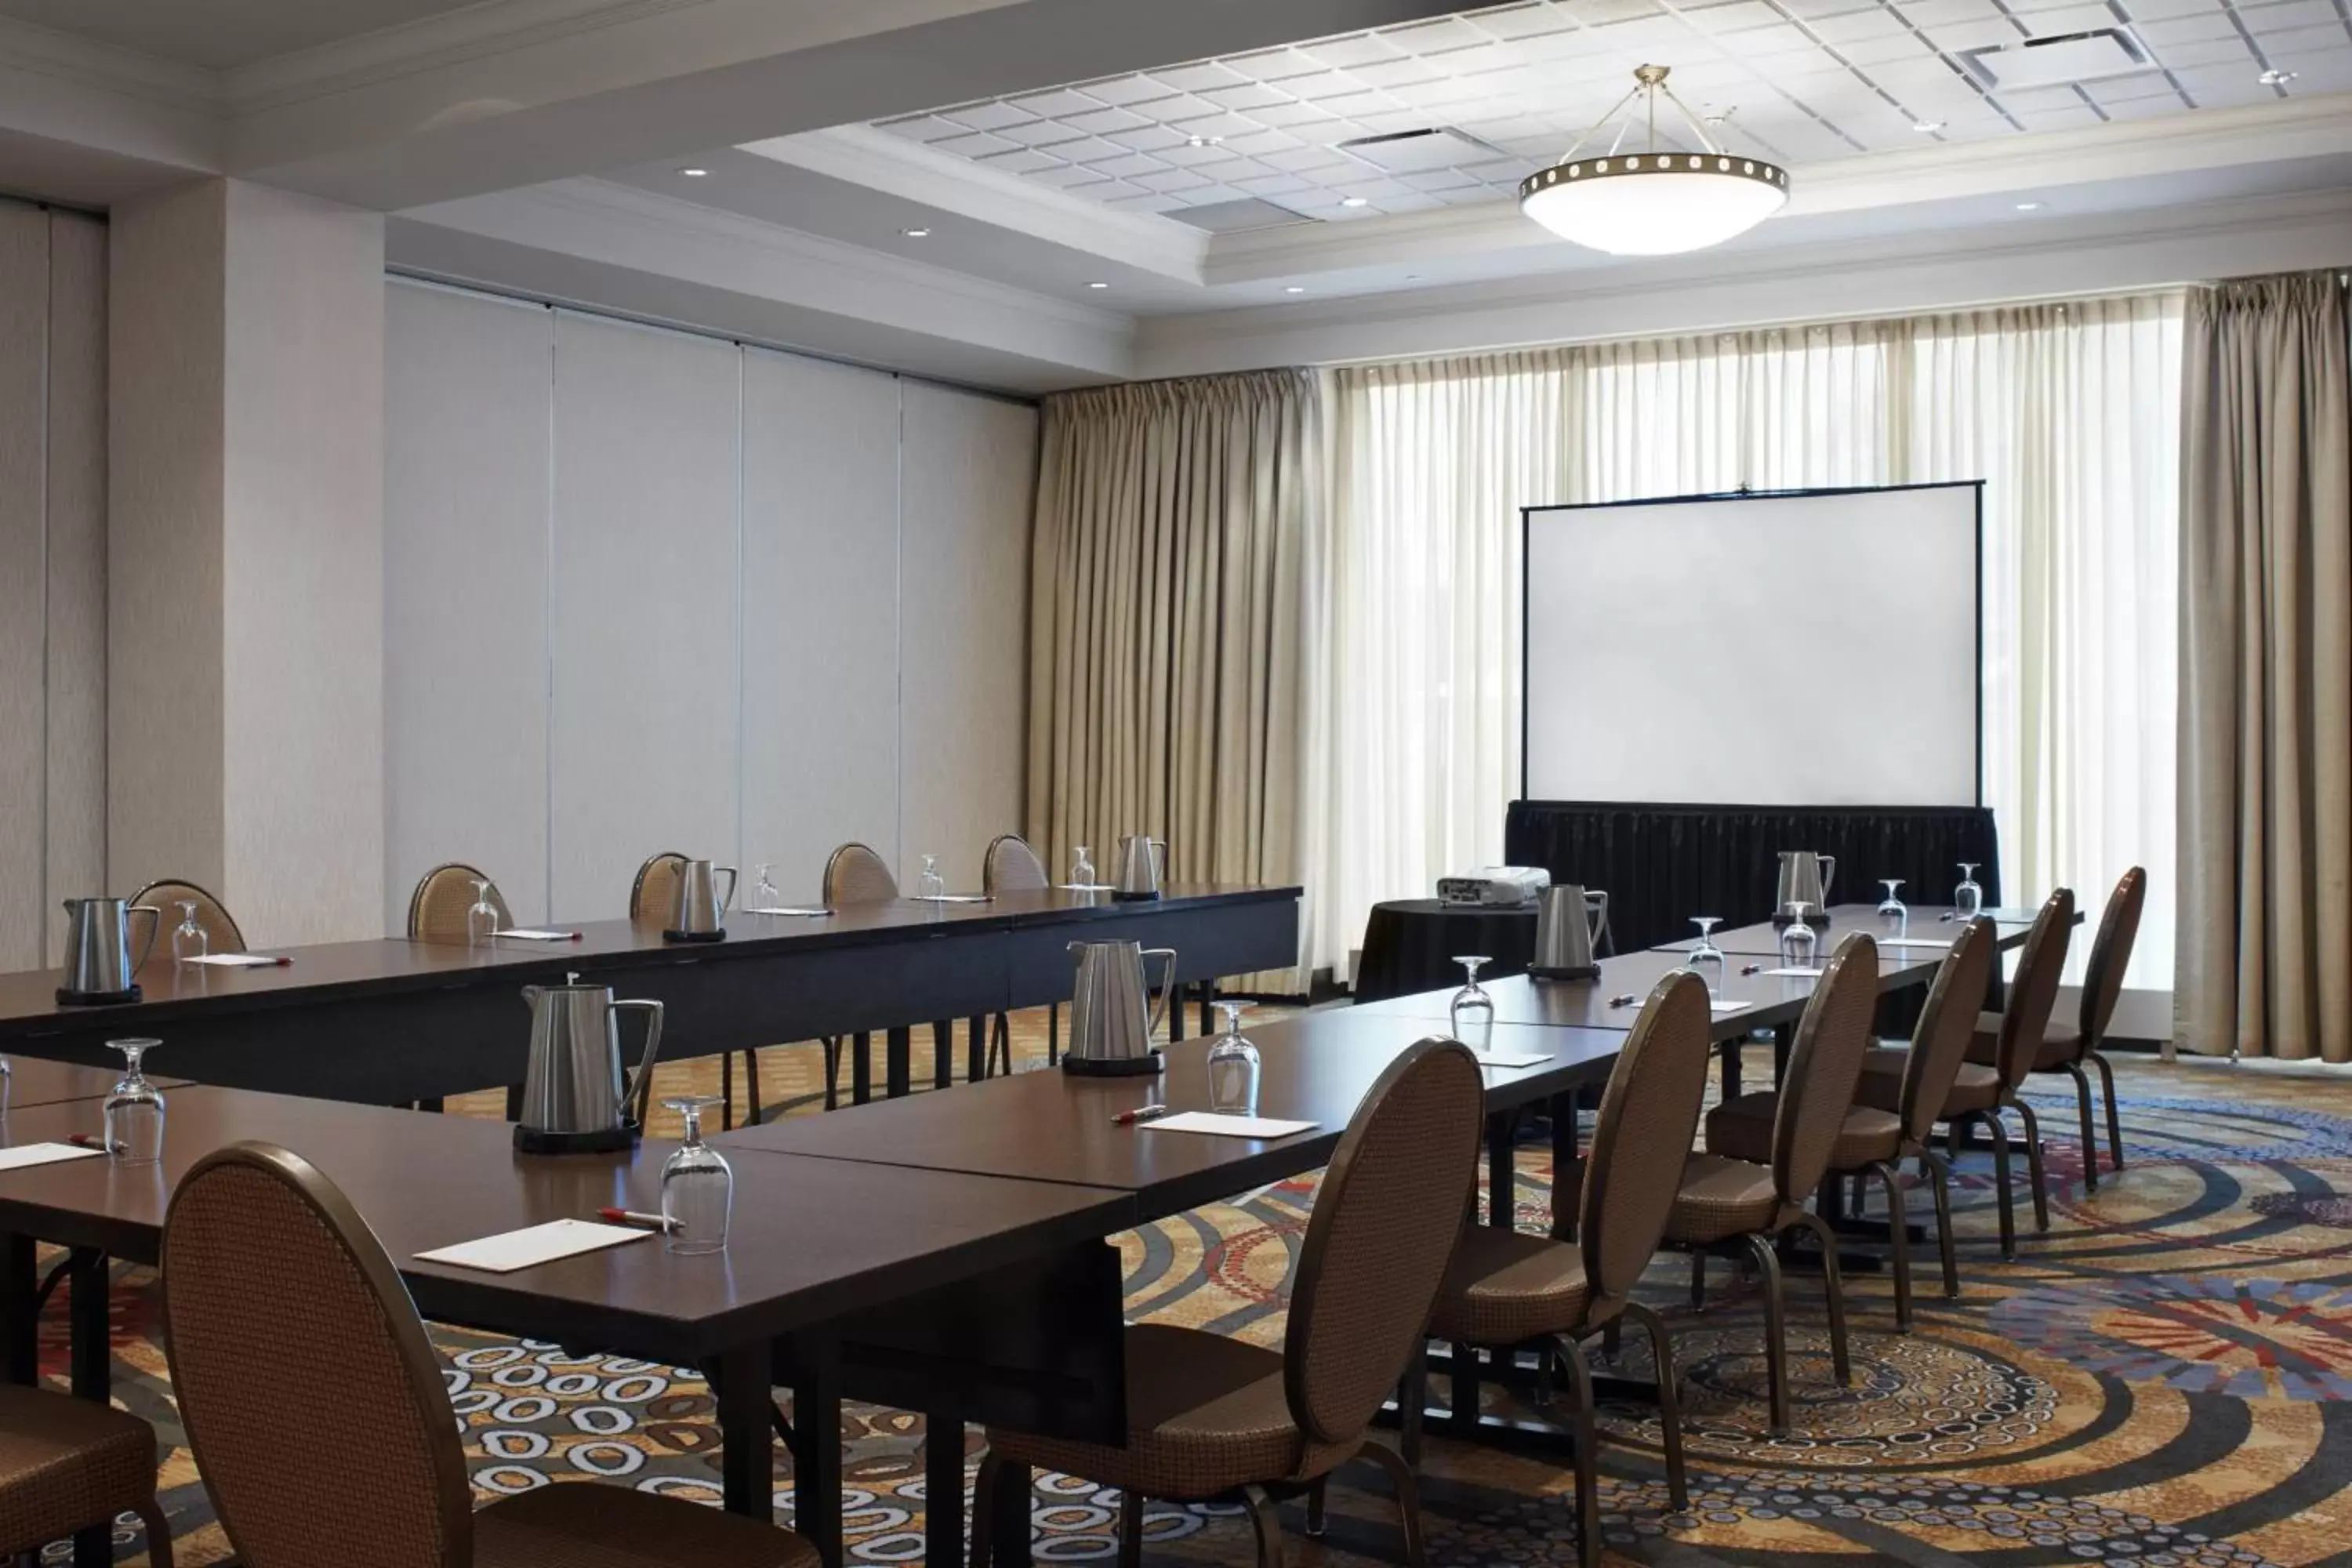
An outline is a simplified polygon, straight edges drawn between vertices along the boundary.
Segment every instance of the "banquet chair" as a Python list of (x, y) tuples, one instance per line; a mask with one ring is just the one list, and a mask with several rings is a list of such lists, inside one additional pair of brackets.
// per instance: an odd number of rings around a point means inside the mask
[[(1001, 892), (1047, 890), (1051, 881), (1035, 850), (1019, 835), (1003, 833), (991, 842), (982, 861), (982, 890), (992, 897)], [(989, 1061), (983, 1065), (992, 1071), (1000, 1059), (1003, 1072), (1013, 1071), (1008, 1015), (1001, 1011), (994, 1016)], [(1058, 1003), (1052, 1003), (1048, 1014), (1047, 1062), (1050, 1067), (1058, 1061)]]
[[(664, 852), (649, 858), (641, 866), (632, 884), (628, 916), (635, 924), (666, 927), (675, 915), (678, 884), (686, 864), (686, 857), (677, 852)], [(749, 1122), (755, 1124), (762, 1119), (758, 1049), (746, 1047), (742, 1052)], [(732, 1129), (734, 1122), (734, 1057), (732, 1052), (720, 1052), (721, 1130)], [(642, 1125), (651, 1100), (652, 1078), (648, 1073), (640, 1088), (636, 1115)]]
[(433, 1563), (454, 1568), (531, 1568), (591, 1563), (614, 1568), (805, 1568), (819, 1560), (806, 1541), (769, 1523), (627, 1487), (590, 1482), (542, 1486), (474, 1510), (465, 1457), (439, 1361), (387, 1252), (338, 1187), (299, 1154), (250, 1141), (225, 1147), (200, 1159), (173, 1191), (163, 1226), (161, 1265), (171, 1386), (194, 1460), (229, 1546), (243, 1568), (321, 1568), (327, 1564)]
[[(1832, 1147), (1829, 1166), (1832, 1182), (1852, 1177), (1858, 1194), (1866, 1175), (1877, 1176), (1887, 1195), (1895, 1322), (1898, 1331), (1909, 1332), (1912, 1318), (1907, 1200), (1898, 1168), (1905, 1157), (1922, 1158), (1935, 1173), (1933, 1191), (1947, 1297), (1958, 1295), (1946, 1168), (1928, 1147), (1937, 1110), (1946, 1102), (1974, 1030), (1976, 1013), (1997, 958), (1998, 939), (1990, 921), (1979, 918), (1964, 926), (1931, 984), (1907, 1051), (1895, 1101), (1881, 1107), (1861, 1098), (1848, 1109)], [(1708, 1152), (1760, 1163), (1768, 1161), (1780, 1092), (1776, 1089), (1744, 1095), (1717, 1106), (1706, 1118), (1706, 1140)]]
[[(2105, 907), (2089, 954), (2075, 1022), (2052, 1021), (2044, 1028), (2032, 1062), (2032, 1072), (2065, 1071), (2074, 1080), (2077, 1096), (2085, 1190), (2095, 1191), (2098, 1184), (2096, 1140), (2093, 1118), (2093, 1096), (2084, 1064), (2095, 1065), (2102, 1079), (2112, 1169), (2123, 1168), (2119, 1115), (2111, 1065), (2099, 1047), (2104, 1044), (2135, 944), (2146, 901), (2147, 874), (2134, 867), (2120, 879)], [(1978, 1040), (1971, 1047), (1970, 1059), (1990, 1064), (1995, 1058), (2000, 1015), (1987, 1013), (1978, 1021)]]
[[(1983, 1123), (1991, 1136), (1995, 1169), (2001, 1256), (2008, 1260), (2016, 1257), (2009, 1134), (2000, 1112), (2014, 1108), (2021, 1119), (2038, 1229), (2049, 1228), (2042, 1154), (2035, 1112), (2018, 1094), (2048, 1022), (2065, 955), (2074, 908), (2071, 891), (2060, 888), (2042, 906), (2024, 942), (2005, 1014), (1979, 1017), (1979, 1031), (1988, 1018), (1998, 1021), (1991, 1051), (1996, 1066), (1971, 1060), (1961, 1065), (1935, 1118), (1947, 1128), (1948, 1151), (1956, 1157), (1963, 1137), (1973, 1125)], [(1867, 1054), (1857, 1097), (1869, 1105), (1890, 1110), (1899, 1107), (1907, 1053), (1880, 1047)], [(1981, 1032), (1968, 1048), (1972, 1056), (1982, 1047)]]
[(180, 879), (163, 879), (147, 883), (130, 899), (131, 905), (148, 905), (161, 911), (154, 952), (167, 961), (172, 957), (172, 932), (182, 921), (181, 903), (194, 903), (194, 917), (207, 937), (209, 952), (232, 953), (247, 951), (247, 942), (236, 922), (218, 899), (197, 884)]
[[(839, 846), (828, 858), (822, 879), (822, 903), (830, 909), (886, 903), (899, 898), (898, 883), (887, 862), (871, 847), (855, 841)], [(861, 1067), (866, 1062), (871, 1045), (871, 1031), (860, 1031), (848, 1036), (833, 1036), (823, 1038), (825, 1072), (825, 1110), (836, 1110), (838, 1100), (838, 1074), (845, 1043), (857, 1053), (856, 1061)]]
[(1799, 1022), (1770, 1123), (1765, 1161), (1751, 1161), (1714, 1152), (1688, 1156), (1665, 1227), (1664, 1241), (1693, 1252), (1691, 1278), (1694, 1305), (1703, 1299), (1706, 1253), (1738, 1244), (1763, 1274), (1771, 1431), (1784, 1434), (1789, 1424), (1789, 1393), (1783, 1286), (1774, 1244), (1783, 1233), (1800, 1226), (1811, 1230), (1822, 1246), (1823, 1279), (1834, 1371), (1841, 1385), (1852, 1383), (1836, 1242), (1824, 1219), (1803, 1206), (1827, 1173), (1852, 1105), (1874, 1015), (1877, 990), (1877, 945), (1866, 932), (1848, 935), (1828, 961)]
[(1407, 1563), (1423, 1563), (1417, 1486), (1409, 1462), (1370, 1435), (1370, 1425), (1414, 1355), (1475, 1187), (1485, 1092), (1475, 1057), (1459, 1042), (1430, 1037), (1403, 1050), (1381, 1074), (1352, 1115), (1323, 1178), (1297, 1256), (1283, 1348), (1279, 1352), (1203, 1330), (1147, 1322), (1125, 1327), (1126, 1443), (1116, 1445), (988, 1429), (972, 1521), (974, 1568), (990, 1568), (998, 1478), (1006, 1463), (1046, 1469), (1119, 1489), (1121, 1568), (1140, 1563), (1144, 1500), (1242, 1501), (1252, 1516), (1261, 1568), (1283, 1562), (1276, 1497), (1306, 1493), (1314, 1516), (1325, 1478), (1350, 1458), (1370, 1458), (1386, 1472), (1400, 1504)]
[[(1697, 1122), (1711, 1054), (1706, 985), (1697, 975), (1682, 970), (1655, 985), (1616, 1059), (1594, 1123), (1573, 1242), (1472, 1223), (1463, 1226), (1431, 1314), (1428, 1335), (1449, 1342), (1454, 1355), (1473, 1355), (1472, 1346), (1505, 1349), (1546, 1340), (1566, 1368), (1571, 1388), (1579, 1560), (1596, 1568), (1601, 1560), (1593, 1394), (1581, 1342), (1628, 1317), (1644, 1328), (1653, 1350), (1670, 1499), (1676, 1510), (1687, 1506), (1672, 1342), (1663, 1318), (1631, 1294), (1655, 1251), (1674, 1201), (1676, 1180)], [(1405, 1461), (1418, 1465), (1425, 1372), (1416, 1357), (1401, 1405)]]
[[(423, 876), (413, 893), (406, 921), (406, 934), (411, 940), (469, 941), (469, 913), (476, 900), (475, 884), (488, 881), (487, 899), (495, 910), (499, 929), (512, 925), (511, 910), (493, 880), (474, 866), (454, 862), (436, 866)], [(514, 1084), (508, 1087), (506, 1117), (510, 1121), (520, 1119), (523, 1085)], [(445, 1110), (440, 1096), (414, 1101), (414, 1109), (436, 1112)]]
[(122, 1513), (136, 1513), (143, 1526), (150, 1568), (173, 1568), (173, 1542), (158, 1496), (158, 1437), (148, 1422), (102, 1403), (16, 1384), (0, 1384), (0, 1561), (17, 1563), (39, 1557), (47, 1546), (89, 1530), (108, 1530)]

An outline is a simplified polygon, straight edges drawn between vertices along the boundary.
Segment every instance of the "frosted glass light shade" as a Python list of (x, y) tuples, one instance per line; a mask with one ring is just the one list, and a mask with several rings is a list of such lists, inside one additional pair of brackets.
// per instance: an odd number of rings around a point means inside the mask
[(1519, 200), (1526, 215), (1565, 239), (1611, 254), (1634, 256), (1679, 254), (1720, 244), (1751, 228), (1787, 202), (1788, 172), (1768, 162), (1725, 153), (1646, 153), (1576, 160), (1540, 171), (1522, 183)]

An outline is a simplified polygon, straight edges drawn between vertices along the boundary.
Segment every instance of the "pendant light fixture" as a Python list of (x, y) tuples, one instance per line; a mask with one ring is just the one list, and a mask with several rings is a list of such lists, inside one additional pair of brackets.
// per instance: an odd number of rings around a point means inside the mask
[[(1570, 149), (1559, 163), (1528, 177), (1518, 189), (1522, 211), (1543, 226), (1577, 244), (1615, 255), (1653, 256), (1689, 252), (1722, 243), (1748, 230), (1786, 204), (1790, 184), (1787, 170), (1763, 160), (1735, 155), (1724, 149), (1665, 84), (1670, 67), (1643, 65), (1635, 69), (1636, 86)], [(1694, 152), (1659, 148), (1656, 132), (1658, 100), (1662, 97), (1685, 117), (1701, 150)], [(1632, 105), (1605, 153), (1578, 157), (1587, 142), (1593, 141)], [(1639, 121), (1646, 129), (1646, 145), (1628, 153), (1622, 145)]]

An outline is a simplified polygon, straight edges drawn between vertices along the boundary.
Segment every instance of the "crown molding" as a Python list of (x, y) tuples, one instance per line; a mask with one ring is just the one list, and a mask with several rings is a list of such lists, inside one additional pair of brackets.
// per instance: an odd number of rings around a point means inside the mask
[(216, 111), (223, 103), (221, 74), (5, 17), (0, 16), (0, 68), (33, 73), (181, 110)]
[(1194, 286), (1201, 284), (1213, 236), (1155, 215), (1126, 212), (931, 149), (870, 126), (846, 126), (749, 143), (739, 150)]

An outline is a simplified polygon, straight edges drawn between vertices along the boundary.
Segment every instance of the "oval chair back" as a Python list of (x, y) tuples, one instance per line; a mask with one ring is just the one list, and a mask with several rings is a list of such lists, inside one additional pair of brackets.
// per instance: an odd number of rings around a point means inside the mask
[(629, 903), (629, 918), (636, 923), (659, 922), (666, 925), (675, 916), (677, 887), (687, 858), (678, 852), (661, 852), (643, 862), (633, 882)]
[(469, 936), (468, 914), (476, 900), (475, 883), (488, 881), (488, 900), (496, 910), (500, 930), (512, 926), (511, 912), (494, 881), (472, 865), (452, 862), (437, 866), (424, 875), (413, 893), (406, 923), (406, 933), (411, 939), (463, 940)]
[(2016, 975), (2002, 1012), (1995, 1058), (2005, 1100), (2011, 1098), (2030, 1075), (2045, 1036), (2068, 951), (2075, 908), (2073, 891), (2061, 888), (2053, 890), (2040, 909), (2021, 951)]
[(829, 908), (887, 902), (899, 897), (897, 882), (886, 861), (874, 850), (862, 843), (851, 842), (837, 847), (829, 858), (823, 876), (823, 900)]
[(1355, 1441), (1394, 1387), (1421, 1341), (1474, 1187), (1485, 1104), (1482, 1074), (1472, 1053), (1458, 1041), (1431, 1037), (1406, 1049), (1381, 1074), (1353, 1114), (1321, 1184), (1299, 1252), (1284, 1347), (1286, 1395), (1293, 1418), (1311, 1444)]
[(299, 1155), (268, 1143), (237, 1142), (205, 1156), (173, 1193), (162, 1236), (162, 1272), (172, 1391), (199, 1472), (236, 1560), (251, 1568), (308, 1568), (362, 1562), (376, 1568), (462, 1568), (473, 1561), (473, 1527), (467, 1475), (442, 1372), (414, 1307), (383, 1247), (335, 1185)]
[(2082, 992), (2080, 1018), (2081, 1049), (2085, 1052), (2096, 1048), (2105, 1037), (2118, 999), (2144, 911), (2147, 879), (2144, 868), (2134, 867), (2120, 879), (2106, 904), (2089, 954)]
[(1906, 1141), (1922, 1144), (1931, 1136), (1973, 1039), (1978, 1012), (1998, 959), (1998, 935), (1991, 919), (1980, 915), (1966, 922), (1933, 981), (1916, 1026), (1901, 1086), (1898, 1113)]
[(1773, 1168), (1777, 1191), (1784, 1204), (1801, 1204), (1821, 1184), (1854, 1097), (1875, 1011), (1878, 960), (1876, 943), (1866, 932), (1853, 932), (1839, 943), (1801, 1018), (1781, 1088), (1773, 1132)]
[(982, 890), (991, 895), (1002, 892), (1045, 890), (1051, 884), (1041, 859), (1028, 843), (1018, 835), (1003, 834), (991, 841), (982, 863)]
[(1696, 973), (1685, 971), (1662, 978), (1646, 1000), (1612, 1068), (1594, 1125), (1579, 1215), (1579, 1237), (1586, 1279), (1595, 1303), (1627, 1300), (1654, 1254), (1677, 1196), (1680, 1177), (1694, 1141), (1710, 1059), (1710, 1013), (1706, 984)]
[(209, 952), (216, 954), (246, 952), (247, 943), (236, 922), (217, 898), (198, 885), (184, 879), (165, 879), (149, 882), (129, 900), (132, 905), (150, 905), (162, 910), (156, 951), (168, 960), (172, 956), (171, 933), (182, 921), (181, 902), (195, 903), (194, 919), (207, 935)]

